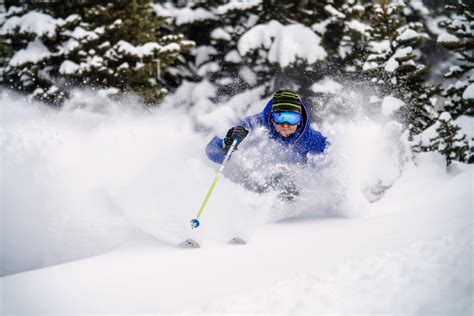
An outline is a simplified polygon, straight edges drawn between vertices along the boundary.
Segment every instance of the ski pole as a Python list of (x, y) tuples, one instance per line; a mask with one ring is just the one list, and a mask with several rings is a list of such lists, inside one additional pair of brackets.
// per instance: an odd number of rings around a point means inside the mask
[(237, 144), (238, 140), (237, 138), (234, 138), (233, 142), (230, 147), (226, 155), (225, 156), (223, 161), (219, 168), (217, 173), (204, 200), (200, 208), (196, 217), (196, 218), (191, 220), (191, 228), (195, 228), (199, 227), (200, 224), (199, 219), (212, 193), (216, 184), (220, 177), (224, 169), (226, 162), (229, 160), (232, 153), (234, 149)]

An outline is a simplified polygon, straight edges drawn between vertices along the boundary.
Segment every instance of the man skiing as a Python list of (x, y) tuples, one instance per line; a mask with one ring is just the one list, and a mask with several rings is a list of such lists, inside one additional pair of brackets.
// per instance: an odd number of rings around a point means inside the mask
[[(262, 127), (266, 129), (268, 137), (280, 146), (279, 152), (286, 152), (280, 162), (287, 164), (291, 164), (298, 163), (303, 164), (307, 162), (308, 154), (319, 154), (323, 153), (328, 144), (326, 138), (318, 131), (311, 129), (309, 115), (305, 104), (296, 92), (288, 90), (279, 90), (272, 97), (267, 104), (262, 112), (255, 115), (244, 118), (238, 125), (229, 129), (224, 139), (215, 136), (206, 147), (206, 153), (209, 159), (217, 163), (222, 163), (234, 139), (237, 139), (237, 145), (233, 148), (236, 150), (241, 142), (247, 137), (248, 133), (253, 131), (257, 128)], [(299, 194), (297, 188), (287, 179), (283, 179), (279, 175), (272, 178), (267, 187), (262, 190), (261, 188), (255, 191), (265, 191), (269, 188), (284, 190), (283, 200), (293, 200), (294, 196)], [(285, 182), (285, 189), (280, 185)], [(276, 155), (279, 153), (273, 152), (272, 155)]]
[[(224, 139), (215, 136), (206, 147), (206, 153), (209, 159), (216, 163), (222, 164), (220, 169), (196, 218), (191, 221), (191, 226), (196, 229), (199, 225), (199, 217), (210, 195), (223, 167), (223, 163), (231, 147), (235, 151), (249, 133), (254, 131), (258, 134), (257, 129), (263, 129), (270, 140), (271, 144), (263, 143), (265, 150), (272, 158), (265, 157), (264, 153), (258, 153), (258, 160), (264, 160), (263, 164), (267, 166), (272, 163), (289, 165), (294, 164), (306, 164), (309, 154), (319, 154), (323, 153), (328, 143), (321, 133), (311, 128), (308, 112), (305, 104), (296, 92), (288, 90), (279, 90), (273, 96), (261, 113), (244, 118), (237, 126), (229, 129)], [(278, 190), (280, 199), (287, 202), (293, 201), (295, 197), (299, 195), (299, 191), (292, 179), (291, 172), (274, 172), (276, 168), (271, 168), (270, 179), (263, 185), (259, 183), (253, 183), (249, 177), (245, 177), (243, 183), (245, 187), (258, 192), (264, 192), (270, 189)], [(189, 248), (198, 248), (199, 244), (192, 239), (188, 239), (180, 245)], [(230, 240), (230, 244), (246, 244), (246, 240), (236, 237)], [(255, 170), (239, 170), (239, 174), (252, 174)], [(232, 146), (236, 139), (236, 144)]]

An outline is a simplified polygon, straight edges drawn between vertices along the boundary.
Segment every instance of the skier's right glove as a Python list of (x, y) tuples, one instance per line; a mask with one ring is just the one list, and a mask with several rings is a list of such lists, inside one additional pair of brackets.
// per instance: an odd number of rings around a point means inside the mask
[(238, 145), (242, 142), (249, 132), (248, 130), (241, 126), (236, 126), (238, 127), (233, 127), (230, 129), (228, 131), (225, 138), (224, 137), (223, 150), (226, 155), (232, 144), (234, 139), (237, 139), (237, 143), (235, 147), (234, 146), (234, 151), (238, 149)]

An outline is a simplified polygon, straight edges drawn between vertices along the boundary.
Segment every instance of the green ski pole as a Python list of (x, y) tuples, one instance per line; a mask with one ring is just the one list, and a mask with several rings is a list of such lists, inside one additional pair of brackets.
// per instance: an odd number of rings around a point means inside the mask
[(199, 219), (217, 183), (224, 169), (226, 162), (229, 160), (232, 153), (234, 149), (237, 144), (238, 140), (237, 138), (234, 138), (233, 142), (230, 147), (222, 163), (219, 168), (217, 173), (203, 202), (200, 208), (196, 217), (196, 218), (191, 220), (191, 228), (195, 228), (199, 227), (200, 224)]

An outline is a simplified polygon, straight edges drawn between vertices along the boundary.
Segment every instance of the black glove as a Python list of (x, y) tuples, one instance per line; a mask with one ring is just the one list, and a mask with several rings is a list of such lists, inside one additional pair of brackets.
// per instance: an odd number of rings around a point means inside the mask
[(237, 143), (235, 147), (234, 146), (234, 151), (238, 149), (238, 145), (242, 142), (249, 132), (248, 130), (241, 126), (236, 126), (238, 127), (233, 127), (230, 129), (228, 131), (225, 138), (224, 139), (224, 144), (223, 151), (227, 154), (232, 144), (234, 139), (237, 139)]

